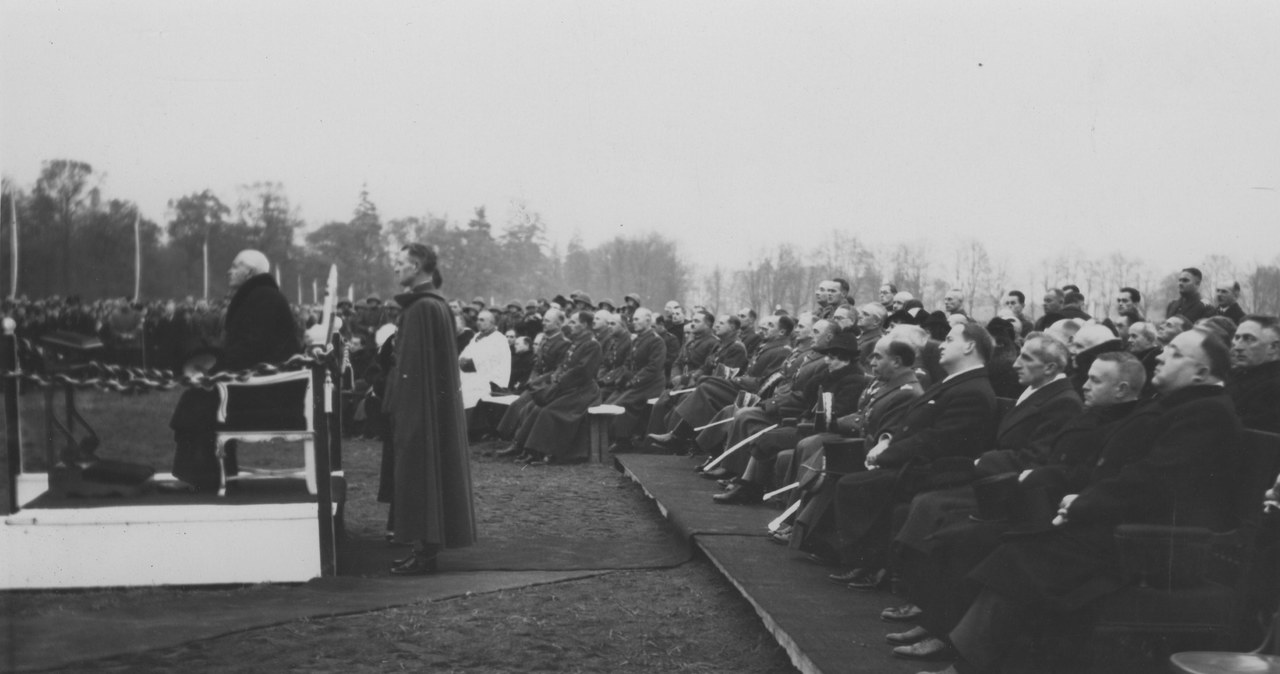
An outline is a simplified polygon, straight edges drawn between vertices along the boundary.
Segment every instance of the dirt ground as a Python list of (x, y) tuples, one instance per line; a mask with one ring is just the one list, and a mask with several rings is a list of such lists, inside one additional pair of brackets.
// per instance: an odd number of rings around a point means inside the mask
[[(611, 572), (589, 578), (319, 620), (304, 620), (142, 653), (102, 659), (59, 670), (100, 672), (237, 671), (624, 672), (740, 672), (748, 674), (795, 672), (785, 653), (762, 626), (748, 602), (704, 560), (698, 558), (673, 568)], [(666, 526), (656, 508), (637, 486), (607, 466), (585, 464), (530, 468), (487, 456), (500, 444), (473, 443), (473, 479), (479, 531), (482, 537), (572, 536), (586, 543), (625, 536), (656, 535)], [(349, 482), (346, 528), (352, 536), (380, 536), (385, 528), (386, 506), (375, 502), (381, 445), (369, 440), (347, 440), (344, 447), (344, 466)], [(24, 593), (19, 597), (0, 598), (11, 616), (100, 610), (107, 607), (155, 601), (157, 593), (199, 593), (205, 590), (138, 589), (78, 592)], [(167, 448), (149, 459), (161, 470), (167, 470)], [(253, 587), (206, 590), (211, 592), (252, 593)]]

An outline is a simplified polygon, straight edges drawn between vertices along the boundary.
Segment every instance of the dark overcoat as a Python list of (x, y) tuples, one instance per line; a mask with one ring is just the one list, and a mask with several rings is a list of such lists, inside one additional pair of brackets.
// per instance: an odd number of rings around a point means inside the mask
[(659, 396), (665, 387), (665, 378), (664, 371), (667, 354), (665, 341), (651, 328), (636, 336), (631, 348), (627, 365), (622, 382), (622, 388), (609, 400), (610, 404), (631, 408), (637, 408), (646, 404), (649, 399)]
[(1032, 468), (1044, 464), (1052, 442), (1059, 431), (1082, 412), (1082, 402), (1070, 379), (1064, 378), (1049, 382), (1003, 415), (998, 428), (994, 450), (984, 454), (979, 464), (979, 473), (984, 475)]
[(738, 392), (745, 389), (738, 383), (738, 377), (726, 378), (714, 376), (715, 368), (721, 364), (733, 369), (749, 366), (745, 374), (757, 383), (780, 367), (790, 350), (783, 340), (776, 340), (762, 347), (748, 362), (745, 348), (740, 341), (724, 341), (708, 360), (703, 370), (709, 375), (698, 382), (697, 388), (686, 397), (675, 410), (682, 420), (695, 427), (709, 423), (717, 412), (734, 401)]
[(1234, 371), (1227, 384), (1227, 389), (1235, 405), (1244, 427), (1251, 429), (1280, 433), (1280, 361), (1274, 361), (1249, 368)]
[(1190, 387), (1156, 399), (1161, 415), (1153, 423), (1156, 432), (1146, 455), (1087, 485), (1067, 509), (1067, 523), (1049, 533), (1003, 544), (973, 571), (971, 578), (1001, 594), (1067, 610), (1077, 609), (1125, 584), (1128, 580), (1120, 576), (1113, 534), (1114, 527), (1122, 522), (1205, 527), (1220, 531), (1234, 526), (1234, 485), (1239, 476), (1241, 426), (1230, 399), (1222, 386), (1203, 385)]
[(527, 449), (562, 460), (585, 458), (586, 443), (582, 442), (589, 408), (600, 402), (600, 392), (595, 379), (602, 356), (601, 346), (588, 332), (573, 341), (550, 386), (537, 391), (534, 396), (534, 406), (526, 422), (528, 431), (521, 444)]
[(395, 365), (389, 376), (385, 408), (392, 416), (395, 460), (393, 501), (395, 538), (404, 541), (420, 541), (449, 548), (468, 546), (476, 540), (476, 533), (465, 414), (462, 403), (453, 314), (446, 301), (427, 284), (394, 298), (403, 307), (397, 336)]

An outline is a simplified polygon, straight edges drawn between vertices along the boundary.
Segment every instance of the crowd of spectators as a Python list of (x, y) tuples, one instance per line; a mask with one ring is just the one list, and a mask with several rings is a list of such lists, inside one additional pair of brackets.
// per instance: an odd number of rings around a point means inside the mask
[[(1136, 288), (1118, 287), (1110, 316), (1090, 316), (1080, 289), (1072, 285), (1046, 289), (1042, 315), (1028, 316), (1024, 292), (1009, 290), (993, 320), (974, 321), (959, 290), (948, 292), (939, 311), (928, 312), (914, 297), (885, 284), (874, 301), (858, 303), (839, 278), (820, 283), (811, 310), (760, 316), (750, 307), (726, 313), (669, 300), (660, 311), (642, 307), (639, 298), (594, 303), (583, 293), (494, 309), (479, 301), (459, 306), (459, 339), (480, 334), (467, 318), (487, 313), (512, 341), (529, 340), (534, 356), (529, 379), (510, 382), (519, 396), (500, 416), (495, 431), (512, 443), (498, 455), (538, 466), (584, 458), (575, 439), (590, 406), (612, 402), (622, 409), (611, 430), (613, 452), (650, 451), (705, 455), (700, 474), (720, 484), (713, 500), (724, 505), (760, 503), (768, 492), (788, 512), (769, 539), (819, 561), (844, 567), (829, 579), (863, 592), (893, 587), (909, 602), (884, 609), (883, 619), (909, 624), (886, 637), (896, 658), (954, 661), (948, 672), (994, 671), (1019, 635), (1050, 613), (1087, 622), (1094, 605), (1127, 583), (1111, 533), (1118, 524), (1188, 524), (1221, 531), (1236, 526), (1240, 485), (1257, 482), (1242, 466), (1242, 430), (1280, 431), (1280, 325), (1275, 317), (1249, 314), (1239, 305), (1239, 285), (1225, 285), (1209, 303), (1200, 296), (1201, 272), (1191, 267), (1179, 273), (1179, 297), (1161, 310), (1147, 310)], [(990, 483), (1018, 492), (1002, 515), (988, 519)], [(1275, 488), (1252, 495), (1255, 508), (1278, 497)], [(1030, 537), (1002, 539), (1011, 527)]]

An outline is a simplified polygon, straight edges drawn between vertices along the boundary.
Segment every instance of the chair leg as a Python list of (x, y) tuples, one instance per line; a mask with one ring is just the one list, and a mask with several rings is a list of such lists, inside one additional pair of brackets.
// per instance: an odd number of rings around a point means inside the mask
[(216, 454), (219, 466), (219, 482), (218, 497), (225, 497), (227, 489), (227, 479), (225, 461), (226, 454), (225, 449), (225, 440), (218, 437), (217, 444)]
[(314, 455), (315, 455), (315, 445), (314, 440), (305, 440), (303, 443), (304, 455), (304, 472), (307, 489), (309, 494), (314, 496), (318, 493), (317, 478)]

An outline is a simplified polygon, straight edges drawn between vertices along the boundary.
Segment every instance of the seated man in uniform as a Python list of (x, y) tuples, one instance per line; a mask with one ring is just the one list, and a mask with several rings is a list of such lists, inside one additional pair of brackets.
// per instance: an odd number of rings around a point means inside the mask
[(600, 403), (600, 392), (596, 380), (602, 356), (601, 348), (594, 335), (592, 327), (594, 316), (590, 310), (571, 311), (567, 324), (570, 345), (559, 366), (546, 385), (534, 391), (531, 405), (526, 410), (515, 436), (514, 445), (522, 450), (519, 461), (545, 464), (558, 463), (585, 458), (586, 444), (578, 441), (590, 407)]
[[(269, 261), (261, 252), (249, 249), (240, 252), (234, 259), (228, 273), (229, 286), (234, 293), (225, 315), (223, 350), (210, 372), (245, 370), (262, 363), (278, 364), (301, 351), (299, 330), (288, 303), (271, 274)], [(218, 490), (220, 481), (220, 471), (216, 455), (216, 419), (220, 400), (217, 390), (189, 388), (181, 396), (170, 423), (177, 444), (172, 472), (175, 477), (202, 492)], [(251, 405), (256, 416), (266, 420), (288, 410), (270, 394), (247, 392), (243, 396), (263, 395), (260, 404)], [(228, 474), (236, 474), (235, 447), (228, 445), (226, 462)]]
[(666, 344), (656, 331), (655, 315), (648, 309), (641, 307), (632, 312), (631, 322), (635, 335), (626, 365), (619, 377), (617, 391), (607, 399), (607, 403), (624, 408), (625, 412), (614, 419), (611, 425), (611, 435), (614, 439), (613, 452), (623, 452), (632, 450), (632, 437), (636, 432), (640, 419), (648, 400), (661, 394), (665, 385)]
[[(667, 419), (667, 433), (654, 433), (649, 436), (656, 446), (681, 453), (688, 449), (698, 429), (707, 424), (725, 406), (733, 402), (739, 391), (757, 392), (761, 383), (780, 368), (791, 351), (790, 341), (795, 322), (790, 317), (768, 316), (765, 320), (768, 338), (748, 362), (747, 353), (741, 341), (734, 341), (735, 317), (725, 315), (718, 320), (716, 333), (722, 344), (712, 359), (729, 369), (729, 373), (712, 371), (698, 381), (695, 389), (683, 398)], [(738, 374), (744, 364), (747, 371)]]

